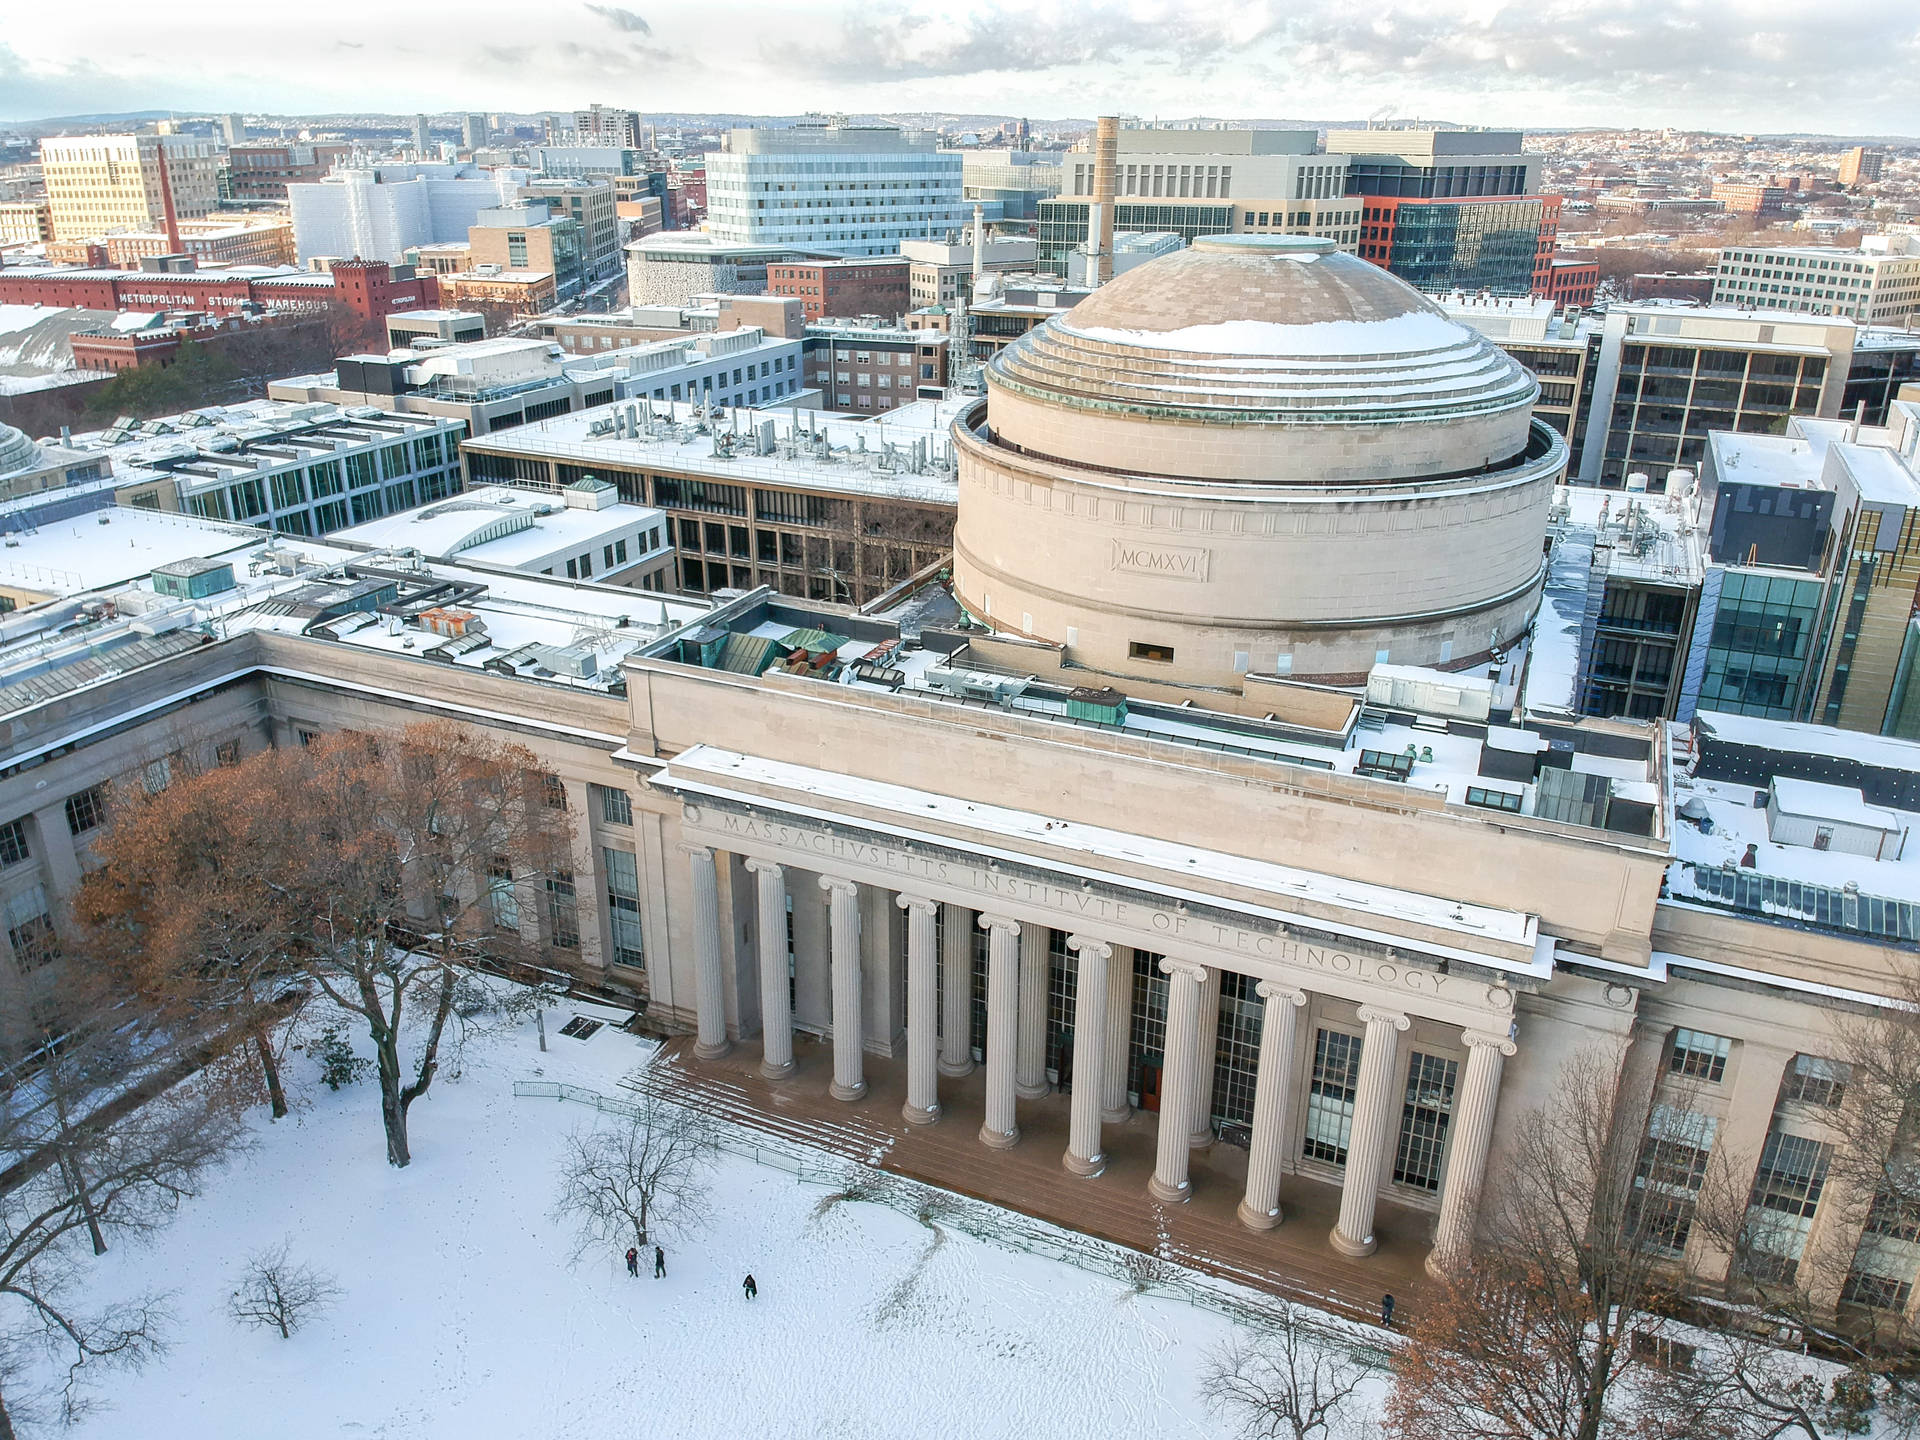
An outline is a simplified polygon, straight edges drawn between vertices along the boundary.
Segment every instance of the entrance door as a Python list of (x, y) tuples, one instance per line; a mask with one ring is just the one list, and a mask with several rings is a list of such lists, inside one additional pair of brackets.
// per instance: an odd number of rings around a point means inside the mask
[(1142, 1062), (1139, 1069), (1139, 1109), (1157, 1113), (1160, 1108), (1160, 1085), (1162, 1068), (1157, 1055), (1151, 1063)]

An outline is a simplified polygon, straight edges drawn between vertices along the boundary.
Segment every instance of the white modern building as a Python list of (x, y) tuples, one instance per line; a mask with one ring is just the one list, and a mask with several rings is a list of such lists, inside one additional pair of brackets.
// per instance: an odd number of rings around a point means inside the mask
[(675, 553), (667, 516), (660, 510), (621, 502), (616, 487), (603, 479), (583, 478), (556, 494), (497, 487), (481, 488), (350, 528), (333, 537), (340, 543), (416, 551), (429, 559), (508, 568), (531, 574), (589, 580), (647, 590), (672, 589)]
[(1714, 279), (1712, 304), (1847, 317), (1863, 324), (1903, 325), (1920, 313), (1920, 239), (1899, 235), (1866, 236), (1859, 248), (1809, 246), (1735, 247), (1722, 250)]
[(901, 241), (957, 232), (971, 216), (962, 199), (962, 157), (937, 151), (932, 143), (891, 127), (853, 125), (835, 118), (778, 130), (737, 128), (728, 133), (725, 150), (707, 154), (708, 229), (717, 241), (736, 244), (784, 244), (849, 256), (897, 253)]
[(480, 170), (468, 164), (386, 164), (339, 171), (320, 181), (287, 186), (298, 256), (302, 261), (325, 256), (399, 262), (409, 247), (467, 240), (481, 210), (513, 204), (528, 173), (515, 169)]

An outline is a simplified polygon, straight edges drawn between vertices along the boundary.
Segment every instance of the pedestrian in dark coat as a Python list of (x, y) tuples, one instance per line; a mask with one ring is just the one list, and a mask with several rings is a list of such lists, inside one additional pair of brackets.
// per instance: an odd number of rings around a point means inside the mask
[(625, 1255), (626, 1267), (630, 1277), (637, 1278), (639, 1271), (638, 1266), (639, 1262), (638, 1249), (630, 1246)]
[(1381, 1304), (1381, 1325), (1386, 1328), (1392, 1328), (1395, 1300), (1391, 1293), (1387, 1293), (1383, 1297)]
[(749, 1273), (743, 1281), (743, 1290), (745, 1298), (751, 1300), (757, 1297), (757, 1285), (753, 1276)]
[(664, 1252), (661, 1247), (656, 1246), (654, 1256), (654, 1272), (655, 1278), (665, 1278), (666, 1270)]

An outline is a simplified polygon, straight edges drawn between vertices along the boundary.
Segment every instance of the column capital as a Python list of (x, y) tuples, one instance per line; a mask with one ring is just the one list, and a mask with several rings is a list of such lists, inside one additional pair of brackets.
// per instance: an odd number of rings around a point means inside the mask
[(1462, 1043), (1470, 1048), (1483, 1047), (1497, 1050), (1502, 1056), (1511, 1057), (1518, 1051), (1512, 1026), (1506, 1032), (1467, 1030), (1462, 1033)]
[(1020, 920), (1010, 917), (982, 912), (977, 915), (977, 922), (980, 927), (989, 931), (1002, 930), (1009, 930), (1017, 933), (1021, 925)]
[(1308, 997), (1304, 991), (1283, 982), (1269, 980), (1259, 982), (1256, 987), (1256, 994), (1263, 999), (1283, 1001), (1295, 1007), (1302, 1007), (1307, 1003)]
[(676, 847), (677, 852), (686, 856), (691, 859), (712, 861), (714, 854), (713, 848), (707, 845), (693, 842), (680, 842)]
[(743, 862), (747, 871), (756, 875), (769, 874), (783, 879), (785, 867), (781, 863), (750, 856)]
[(911, 913), (916, 911), (927, 914), (937, 913), (939, 902), (929, 898), (901, 893), (896, 896), (895, 903), (902, 910)]
[(1208, 967), (1201, 963), (1168, 957), (1163, 957), (1160, 962), (1161, 971), (1170, 977), (1183, 977), (1198, 983), (1204, 984), (1208, 977)]
[(841, 895), (851, 899), (857, 896), (860, 882), (842, 877), (823, 875), (818, 878), (821, 889), (832, 895)]
[(1067, 946), (1077, 952), (1080, 958), (1087, 961), (1105, 961), (1111, 957), (1113, 947), (1108, 943), (1093, 937), (1070, 933), (1065, 942)]
[(1410, 1019), (1405, 1013), (1391, 1010), (1381, 1007), (1362, 1005), (1358, 1010), (1358, 1018), (1364, 1024), (1370, 1027), (1376, 1025), (1386, 1025), (1397, 1031), (1403, 1032), (1410, 1028)]

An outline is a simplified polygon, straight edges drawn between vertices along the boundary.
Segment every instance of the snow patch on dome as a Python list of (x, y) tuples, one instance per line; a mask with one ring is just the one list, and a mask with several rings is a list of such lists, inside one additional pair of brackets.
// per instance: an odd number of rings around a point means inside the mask
[(1414, 312), (1371, 321), (1338, 320), (1293, 325), (1257, 320), (1238, 320), (1163, 331), (1078, 326), (1065, 319), (1054, 322), (1078, 336), (1100, 343), (1146, 349), (1216, 355), (1294, 357), (1346, 357), (1421, 353), (1456, 347), (1473, 336), (1460, 325), (1438, 313)]

